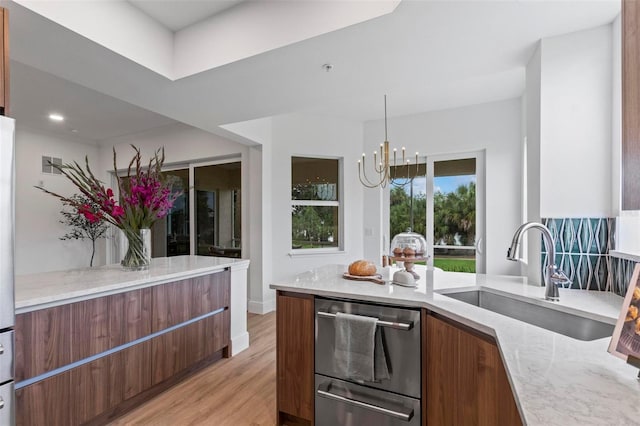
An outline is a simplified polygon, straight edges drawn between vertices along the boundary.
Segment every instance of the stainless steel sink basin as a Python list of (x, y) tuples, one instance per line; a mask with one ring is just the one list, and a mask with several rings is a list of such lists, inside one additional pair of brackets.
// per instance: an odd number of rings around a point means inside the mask
[(445, 296), (453, 298), (533, 325), (580, 340), (589, 341), (612, 336), (614, 325), (592, 319), (527, 302), (510, 297), (497, 294), (484, 290), (463, 291), (440, 293)]

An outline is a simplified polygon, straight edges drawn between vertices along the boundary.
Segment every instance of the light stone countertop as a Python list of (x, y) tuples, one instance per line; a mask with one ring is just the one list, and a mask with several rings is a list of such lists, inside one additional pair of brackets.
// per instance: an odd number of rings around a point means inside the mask
[(407, 288), (389, 284), (381, 285), (372, 283), (345, 280), (341, 276), (348, 268), (344, 265), (327, 265), (269, 286), (278, 290), (414, 307), (423, 307), (495, 337), (524, 423), (532, 426), (615, 425), (636, 424), (640, 418), (640, 381), (636, 378), (639, 370), (606, 352), (611, 338), (605, 338), (588, 342), (574, 339), (438, 294), (451, 289), (472, 289), (481, 287), (556, 309), (573, 313), (614, 324), (618, 317), (623, 298), (608, 292), (560, 289), (560, 303), (552, 303), (544, 300), (544, 288), (527, 284), (526, 278), (449, 272), (417, 269), (421, 276), (417, 288)]
[(122, 292), (204, 275), (227, 268), (236, 269), (247, 269), (250, 260), (203, 256), (177, 256), (152, 259), (149, 269), (144, 271), (126, 271), (118, 264), (107, 265), (99, 267), (21, 275), (15, 276), (15, 308), (17, 314)]

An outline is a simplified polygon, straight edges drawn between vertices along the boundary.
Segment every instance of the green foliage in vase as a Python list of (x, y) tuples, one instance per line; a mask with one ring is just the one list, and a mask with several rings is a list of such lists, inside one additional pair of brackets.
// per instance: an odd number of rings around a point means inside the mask
[(67, 198), (68, 200), (62, 199), (63, 208), (60, 212), (63, 218), (59, 222), (71, 228), (71, 230), (60, 238), (60, 240), (90, 240), (92, 249), (89, 267), (92, 267), (95, 255), (96, 247), (96, 241), (101, 238), (106, 238), (106, 234), (108, 227), (107, 223), (102, 219), (93, 221), (88, 219), (86, 213), (79, 210), (76, 206), (89, 206), (89, 210), (95, 214), (100, 210), (100, 206), (94, 203), (87, 197), (80, 194), (75, 194)]

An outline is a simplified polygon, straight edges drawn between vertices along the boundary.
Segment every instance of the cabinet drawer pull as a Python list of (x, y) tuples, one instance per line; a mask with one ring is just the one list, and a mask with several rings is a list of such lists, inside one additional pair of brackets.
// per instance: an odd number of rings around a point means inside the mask
[(0, 355), (4, 354), (4, 347), (1, 343), (0, 346)]
[[(399, 322), (392, 322), (388, 321), (378, 320), (377, 326), (385, 327), (402, 330), (409, 330), (414, 327), (412, 322), (405, 323)], [(337, 313), (332, 313), (328, 312), (318, 311), (317, 314), (318, 317), (327, 318), (331, 318), (331, 319), (335, 318)]]
[(1, 396), (0, 398), (0, 409), (4, 408), (5, 404), (4, 400)]
[(401, 412), (389, 409), (370, 403), (350, 398), (332, 393), (329, 390), (330, 383), (323, 383), (318, 387), (317, 394), (322, 397), (349, 404), (376, 412), (382, 414), (402, 420), (406, 422), (409, 422), (413, 416), (413, 409), (409, 409), (405, 412)]

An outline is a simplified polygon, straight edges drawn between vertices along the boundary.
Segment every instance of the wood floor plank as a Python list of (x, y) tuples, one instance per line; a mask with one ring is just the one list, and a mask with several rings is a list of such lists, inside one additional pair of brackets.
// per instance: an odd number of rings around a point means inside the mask
[(113, 426), (143, 426), (147, 425), (162, 426), (214, 425), (219, 426), (233, 425), (262, 426), (271, 426), (276, 424), (276, 353), (275, 343), (276, 316), (274, 312), (264, 315), (248, 315), (248, 328), (250, 336), (250, 348), (233, 357), (221, 360), (113, 422)]

